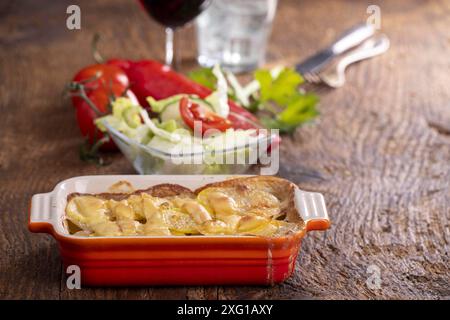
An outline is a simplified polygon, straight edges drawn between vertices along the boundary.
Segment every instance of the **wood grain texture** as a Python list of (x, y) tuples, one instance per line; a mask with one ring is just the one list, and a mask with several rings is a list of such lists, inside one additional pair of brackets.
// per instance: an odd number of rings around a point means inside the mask
[[(78, 148), (82, 140), (76, 127), (74, 110), (62, 94), (63, 86), (79, 68), (93, 62), (90, 52), (90, 41), (95, 31), (102, 34), (101, 50), (107, 57), (150, 58), (162, 59), (163, 55), (163, 29), (149, 19), (135, 4), (127, 1), (2, 1), (0, 8), (0, 152), (0, 298), (97, 299), (236, 299), (371, 298), (450, 299), (449, 232), (450, 208), (450, 1), (280, 1), (268, 52), (268, 62), (293, 61), (306, 57), (330, 41), (342, 30), (366, 18), (367, 4), (377, 4), (381, 7), (383, 31), (391, 38), (391, 51), (380, 57), (349, 68), (347, 85), (340, 90), (321, 90), (320, 119), (316, 124), (305, 126), (282, 142), (280, 175), (298, 183), (301, 188), (323, 192), (334, 224), (326, 233), (312, 233), (304, 240), (295, 274), (285, 283), (272, 287), (180, 287), (158, 288), (85, 288), (78, 290), (67, 290), (56, 243), (48, 237), (29, 233), (27, 229), (28, 203), (32, 194), (51, 190), (58, 181), (77, 175), (133, 173), (132, 167), (118, 154), (110, 156), (113, 162), (110, 166), (99, 167), (81, 162), (78, 157)], [(188, 26), (179, 36), (183, 65), (188, 69), (196, 58), (193, 28)], [(82, 9), (82, 31), (70, 31), (65, 28), (66, 7), (77, 2)], [(381, 290), (371, 290), (367, 287), (368, 269), (373, 264), (381, 270)]]

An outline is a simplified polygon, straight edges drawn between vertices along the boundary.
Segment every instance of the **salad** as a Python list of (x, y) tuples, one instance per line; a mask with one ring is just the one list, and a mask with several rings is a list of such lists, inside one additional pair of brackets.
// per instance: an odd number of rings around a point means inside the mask
[[(114, 59), (104, 60), (99, 53), (95, 52), (95, 57), (98, 63), (85, 67), (78, 72), (67, 86), (76, 114), (78, 124), (82, 135), (86, 138), (85, 143), (80, 149), (81, 160), (104, 164), (101, 151), (110, 151), (120, 149), (128, 158), (136, 160), (136, 151), (125, 150), (127, 145), (134, 145), (167, 154), (177, 153), (179, 149), (188, 150), (184, 153), (200, 153), (223, 150), (227, 147), (234, 149), (246, 146), (265, 137), (262, 128), (278, 129), (280, 133), (291, 133), (298, 127), (314, 119), (318, 114), (316, 107), (318, 99), (314, 94), (306, 92), (298, 87), (305, 81), (295, 70), (285, 67), (278, 67), (271, 70), (257, 70), (254, 74), (254, 79), (245, 85), (241, 85), (232, 73), (221, 70), (219, 66), (198, 69), (185, 76), (154, 60), (138, 60)], [(272, 142), (276, 145), (280, 140), (277, 135)]]
[(117, 131), (137, 143), (166, 154), (179, 155), (197, 153), (203, 153), (207, 151), (233, 150), (257, 143), (260, 138), (267, 136), (255, 128), (237, 128), (229, 118), (231, 112), (228, 103), (228, 86), (223, 74), (217, 65), (212, 71), (217, 78), (217, 89), (203, 99), (194, 94), (177, 94), (164, 99), (157, 100), (150, 96), (146, 100), (150, 108), (149, 111), (128, 97), (122, 97), (115, 99), (112, 103), (112, 113), (96, 119), (95, 123), (101, 132), (112, 131)]

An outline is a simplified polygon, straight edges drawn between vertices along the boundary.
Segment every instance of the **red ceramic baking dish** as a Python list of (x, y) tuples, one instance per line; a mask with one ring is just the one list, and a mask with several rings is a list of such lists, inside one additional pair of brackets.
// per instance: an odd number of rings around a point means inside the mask
[(76, 265), (80, 268), (82, 285), (92, 286), (199, 285), (250, 284), (269, 285), (286, 280), (293, 273), (301, 241), (307, 232), (313, 230), (326, 230), (330, 224), (322, 195), (295, 189), (295, 206), (305, 223), (304, 229), (284, 237), (270, 238), (251, 236), (168, 236), (80, 237), (69, 234), (64, 224), (67, 196), (71, 193), (97, 193), (106, 192), (110, 186), (119, 181), (128, 181), (138, 190), (162, 183), (175, 183), (189, 188), (193, 190), (206, 184), (225, 180), (236, 176), (201, 175), (183, 176), (154, 175), (150, 176), (136, 175), (110, 175), (108, 176), (85, 176), (73, 178), (60, 182), (52, 192), (33, 195), (31, 202), (29, 222), (29, 228), (31, 232), (47, 233), (53, 236), (59, 244), (60, 253), (64, 266)]

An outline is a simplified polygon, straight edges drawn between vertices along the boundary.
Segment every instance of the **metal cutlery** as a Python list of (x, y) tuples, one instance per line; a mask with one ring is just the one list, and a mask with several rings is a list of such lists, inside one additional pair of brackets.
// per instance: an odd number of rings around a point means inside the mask
[(323, 83), (331, 87), (336, 88), (341, 87), (345, 82), (345, 71), (348, 66), (353, 63), (379, 55), (385, 52), (389, 49), (390, 42), (386, 35), (381, 34), (367, 40), (355, 49), (347, 53), (335, 64), (331, 67), (321, 72), (308, 72), (302, 75), (308, 82), (315, 83)]
[(332, 45), (300, 63), (296, 65), (296, 70), (300, 73), (304, 75), (312, 72), (316, 73), (323, 69), (327, 63), (331, 61), (335, 57), (358, 45), (375, 34), (375, 29), (373, 25), (365, 23), (353, 27), (342, 34)]

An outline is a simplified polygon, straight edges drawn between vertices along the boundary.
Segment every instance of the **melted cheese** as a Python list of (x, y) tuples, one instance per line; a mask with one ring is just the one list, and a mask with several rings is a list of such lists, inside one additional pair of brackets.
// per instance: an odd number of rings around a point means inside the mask
[(270, 193), (263, 190), (251, 189), (219, 188), (215, 187), (205, 189), (194, 199), (184, 197), (159, 198), (143, 193), (131, 195), (125, 199), (118, 201), (111, 199), (105, 199), (91, 195), (82, 195), (73, 197), (66, 206), (66, 218), (79, 229), (71, 233), (80, 236), (134, 236), (138, 235), (149, 236), (192, 235), (200, 234), (207, 235), (251, 235), (272, 236), (297, 229), (296, 224), (275, 220), (280, 215), (281, 207), (280, 201)]
[(217, 215), (244, 214), (252, 213), (269, 218), (275, 218), (280, 214), (281, 202), (273, 195), (268, 191), (252, 188), (213, 188), (204, 189), (198, 196), (198, 200), (203, 204), (210, 208)]

